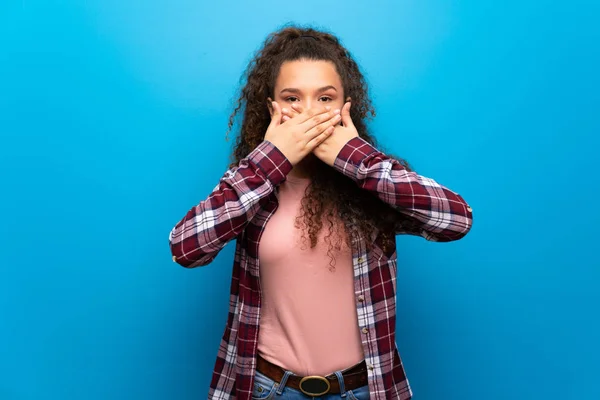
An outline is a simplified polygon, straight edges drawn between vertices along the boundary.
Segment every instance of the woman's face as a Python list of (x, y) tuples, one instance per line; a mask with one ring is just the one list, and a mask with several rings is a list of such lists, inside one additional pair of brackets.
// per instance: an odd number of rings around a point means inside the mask
[(303, 111), (315, 106), (324, 106), (328, 105), (335, 109), (341, 109), (344, 104), (344, 95), (341, 80), (333, 63), (329, 61), (297, 60), (283, 63), (276, 81), (274, 92), (274, 99), (281, 107), (290, 109), (293, 102), (300, 106), (300, 110)]

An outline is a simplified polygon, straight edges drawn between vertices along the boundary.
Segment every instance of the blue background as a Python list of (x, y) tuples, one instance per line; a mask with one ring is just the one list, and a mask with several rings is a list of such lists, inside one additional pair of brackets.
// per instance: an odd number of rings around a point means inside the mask
[(408, 159), (419, 172), (461, 193), (474, 209), (474, 228), (464, 240), (446, 244), (430, 243), (421, 238), (399, 237), (398, 317), (397, 340), (416, 400), (599, 399), (600, 318), (599, 269), (595, 244), (599, 224), (597, 161), (600, 108), (598, 2), (491, 1), (285, 2), (117, 1), (113, 0), (3, 1), (0, 6), (0, 267), (0, 399), (205, 399), (227, 312), (233, 241), (209, 267), (189, 271), (171, 263), (167, 233), (189, 208), (207, 196), (225, 170), (232, 143), (224, 141), (228, 118), (242, 70), (267, 34), (287, 22), (313, 23), (337, 33), (367, 74), (378, 115), (372, 126), (383, 148)]

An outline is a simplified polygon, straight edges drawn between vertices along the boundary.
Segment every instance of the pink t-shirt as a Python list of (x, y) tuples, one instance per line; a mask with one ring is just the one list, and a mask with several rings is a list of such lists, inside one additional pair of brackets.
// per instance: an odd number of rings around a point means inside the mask
[(319, 243), (311, 250), (308, 235), (302, 249), (302, 231), (294, 226), (295, 217), (301, 210), (301, 200), (310, 180), (289, 176), (279, 187), (279, 206), (266, 225), (259, 244), (259, 253), (262, 299), (258, 351), (265, 359), (299, 375), (327, 375), (337, 370), (342, 370), (362, 361), (364, 357), (356, 313), (353, 270), (350, 249), (343, 242), (341, 252), (334, 252), (336, 260), (334, 272), (330, 270), (330, 258), (327, 252), (329, 244), (323, 240), (329, 233), (329, 224), (325, 222), (319, 234)]

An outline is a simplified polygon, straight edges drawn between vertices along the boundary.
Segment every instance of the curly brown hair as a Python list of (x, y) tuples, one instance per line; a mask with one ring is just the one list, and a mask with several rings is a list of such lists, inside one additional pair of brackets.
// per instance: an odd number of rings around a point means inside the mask
[[(234, 125), (236, 115), (243, 107), (243, 118), (240, 131), (231, 158), (230, 168), (234, 167), (264, 140), (264, 136), (271, 120), (267, 104), (267, 98), (274, 98), (275, 83), (282, 64), (288, 61), (307, 60), (332, 62), (341, 79), (345, 97), (352, 98), (351, 117), (360, 137), (377, 148), (376, 139), (368, 133), (366, 120), (376, 116), (368, 92), (368, 85), (356, 62), (348, 51), (332, 33), (310, 27), (287, 25), (268, 35), (262, 46), (254, 55), (241, 78), (241, 82), (245, 81), (235, 107), (229, 118), (227, 135)], [(355, 182), (317, 159), (316, 167), (311, 170), (311, 180), (302, 198), (302, 213), (296, 217), (296, 227), (300, 227), (301, 220), (308, 232), (311, 248), (315, 247), (325, 217), (330, 231), (325, 240), (329, 245), (330, 269), (334, 269), (335, 262), (334, 249), (339, 252), (343, 239), (348, 247), (361, 236), (365, 238), (369, 249), (376, 240), (385, 253), (393, 249), (392, 243), (395, 239), (394, 228), (399, 224), (409, 223), (373, 194), (359, 188)], [(413, 170), (405, 160), (394, 157), (408, 170)], [(341, 234), (334, 234), (341, 225)], [(301, 237), (306, 238), (304, 229)], [(332, 235), (337, 239), (332, 242)]]

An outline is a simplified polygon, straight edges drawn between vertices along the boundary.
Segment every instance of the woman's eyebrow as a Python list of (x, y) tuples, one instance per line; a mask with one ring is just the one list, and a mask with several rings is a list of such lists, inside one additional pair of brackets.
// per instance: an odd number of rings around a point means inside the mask
[[(301, 90), (300, 90), (296, 88), (284, 88), (280, 93), (286, 92), (297, 93), (301, 93)], [(317, 92), (322, 92), (327, 90), (332, 89), (335, 91), (337, 91), (337, 90), (334, 86), (330, 85), (322, 87), (318, 89), (317, 88)]]

